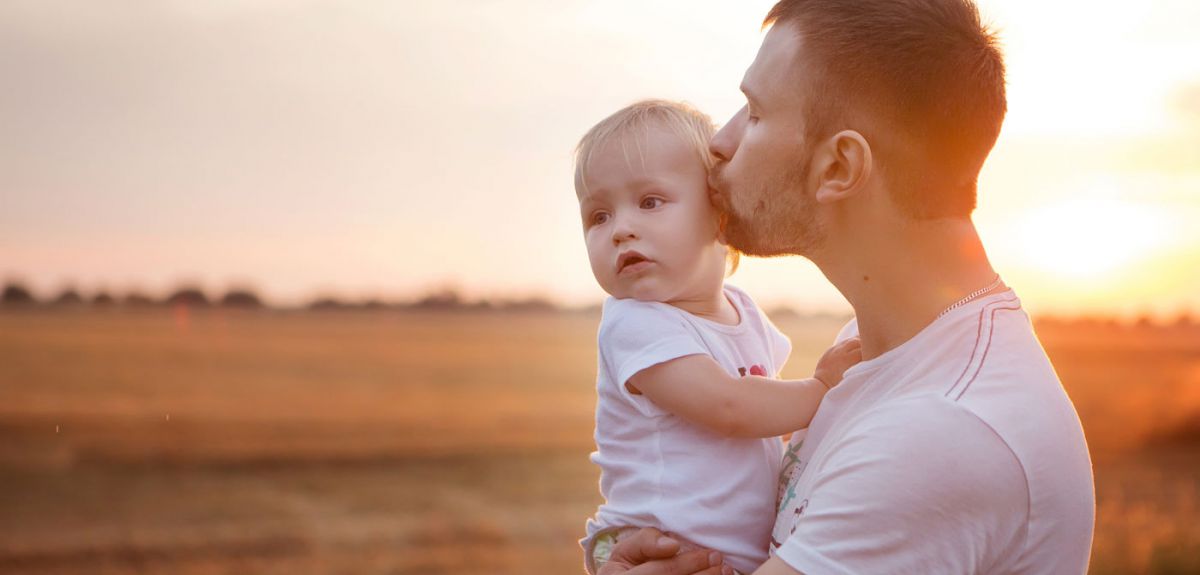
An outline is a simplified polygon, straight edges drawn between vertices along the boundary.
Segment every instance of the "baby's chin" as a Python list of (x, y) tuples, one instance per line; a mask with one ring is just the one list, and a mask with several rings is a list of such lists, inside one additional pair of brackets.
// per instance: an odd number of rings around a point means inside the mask
[(633, 294), (624, 299), (632, 299), (643, 302), (654, 302), (663, 303), (667, 302), (671, 298), (657, 294)]
[[(648, 286), (644, 288), (621, 291), (617, 290), (620, 295), (609, 292), (615, 299), (631, 299), (643, 302), (655, 302), (671, 305), (680, 300), (701, 299), (710, 293), (710, 287), (687, 289), (677, 289), (671, 290), (665, 289), (661, 286)], [(717, 294), (721, 293), (724, 286), (723, 282), (711, 287), (711, 292)]]
[(644, 302), (655, 302), (664, 303), (670, 300), (673, 295), (663, 290), (658, 286), (621, 286), (611, 289), (604, 289), (608, 294), (617, 299), (631, 299)]

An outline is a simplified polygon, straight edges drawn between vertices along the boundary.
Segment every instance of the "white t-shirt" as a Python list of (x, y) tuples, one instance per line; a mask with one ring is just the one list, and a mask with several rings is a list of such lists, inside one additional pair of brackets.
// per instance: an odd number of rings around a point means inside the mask
[(641, 370), (676, 358), (699, 354), (709, 355), (731, 374), (777, 376), (792, 349), (789, 341), (757, 308), (745, 292), (727, 285), (724, 292), (739, 312), (740, 322), (734, 327), (694, 316), (668, 304), (609, 298), (604, 305), (598, 340), (599, 350), (595, 441), (598, 449), (590, 457), (601, 469), (600, 490), (606, 500), (588, 522), (583, 547), (600, 529), (625, 526), (652, 527), (675, 533), (688, 541), (724, 553), (730, 565), (749, 574), (768, 558), (768, 545), (783, 447), (780, 438), (753, 439), (725, 437), (659, 408), (645, 396), (631, 393), (624, 383)]
[[(1094, 496), (1091, 464), (1079, 420), (1014, 293), (1005, 290), (947, 313), (902, 345), (846, 371), (842, 383), (826, 395), (804, 439), (789, 446), (779, 494), (779, 511), (772, 537), (772, 552), (793, 568), (807, 574), (874, 573), (982, 573), (1057, 574), (1086, 572), (1094, 521)], [(858, 334), (852, 321), (838, 339)]]

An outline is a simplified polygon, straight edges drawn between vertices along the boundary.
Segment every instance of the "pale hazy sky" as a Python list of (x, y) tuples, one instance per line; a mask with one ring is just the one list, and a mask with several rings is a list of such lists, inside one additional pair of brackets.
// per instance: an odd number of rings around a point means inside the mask
[[(500, 0), (383, 2), (281, 1), (7, 1), (0, 6), (0, 278), (20, 278), (47, 295), (72, 282), (84, 289), (162, 291), (191, 280), (217, 294), (233, 284), (251, 284), (274, 300), (295, 304), (315, 295), (406, 297), (437, 286), (454, 285), (472, 295), (545, 295), (572, 304), (600, 299), (586, 261), (571, 181), (571, 147), (591, 124), (624, 104), (647, 96), (689, 100), (722, 122), (744, 102), (736, 86), (760, 43), (759, 23), (773, 1)], [(1200, 4), (1192, 0), (1129, 2), (993, 0), (980, 3), (986, 18), (1002, 31), (1009, 70), (1010, 113), (999, 143), (983, 174), (977, 221), (997, 267), (1034, 310), (1171, 311), (1200, 303), (1200, 143)], [(845, 309), (840, 297), (805, 259), (747, 261), (733, 279), (766, 304)]]

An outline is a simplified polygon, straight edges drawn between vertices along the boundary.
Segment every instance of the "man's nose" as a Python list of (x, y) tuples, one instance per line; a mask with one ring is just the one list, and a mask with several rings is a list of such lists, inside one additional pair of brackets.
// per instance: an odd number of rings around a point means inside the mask
[(727, 162), (731, 160), (738, 146), (747, 110), (744, 105), (717, 133), (710, 142), (710, 152), (721, 161)]

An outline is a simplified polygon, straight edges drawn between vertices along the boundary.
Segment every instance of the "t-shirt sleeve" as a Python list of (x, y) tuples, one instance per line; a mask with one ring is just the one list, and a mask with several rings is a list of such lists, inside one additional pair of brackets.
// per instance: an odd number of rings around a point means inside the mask
[(792, 345), (789, 338), (771, 322), (768, 320), (766, 323), (770, 348), (770, 352), (773, 365), (773, 369), (772, 373), (774, 377), (778, 378), (792, 351)]
[(626, 382), (637, 373), (649, 367), (681, 357), (699, 354), (709, 354), (708, 350), (693, 328), (683, 319), (662, 304), (632, 300), (612, 300), (611, 305), (606, 307), (599, 332), (598, 341), (600, 356), (615, 384), (624, 390)]
[(871, 425), (861, 425), (837, 443), (831, 455), (819, 469), (808, 469), (814, 482), (807, 499), (792, 509), (792, 530), (775, 554), (800, 573), (984, 573), (1019, 545), (1027, 519), (1029, 498), (1024, 472), (1017, 458), (999, 436), (977, 416), (949, 401), (922, 400), (890, 406), (887, 412), (869, 414)]
[(839, 331), (839, 332), (835, 338), (835, 345), (843, 341), (859, 335), (857, 320), (857, 317), (850, 319)]

